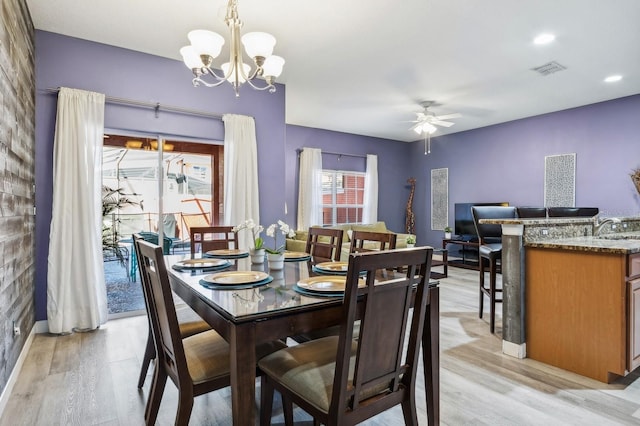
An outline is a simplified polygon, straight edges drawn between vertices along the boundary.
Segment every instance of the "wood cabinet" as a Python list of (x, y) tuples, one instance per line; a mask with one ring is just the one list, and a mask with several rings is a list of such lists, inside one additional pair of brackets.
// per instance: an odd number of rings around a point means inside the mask
[(628, 370), (631, 371), (640, 366), (640, 254), (636, 254), (629, 256), (628, 269), (627, 293), (628, 323), (628, 338), (627, 342), (628, 354)]
[(543, 248), (526, 248), (526, 336), (528, 357), (605, 382), (610, 382), (634, 369), (640, 365), (640, 254), (632, 255)]

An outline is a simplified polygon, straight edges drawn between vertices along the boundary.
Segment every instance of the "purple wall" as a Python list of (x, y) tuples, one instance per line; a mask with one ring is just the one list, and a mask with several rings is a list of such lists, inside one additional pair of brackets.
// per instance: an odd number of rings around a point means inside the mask
[[(191, 87), (191, 73), (181, 62), (47, 32), (36, 31), (36, 185), (36, 204), (38, 214), (36, 218), (36, 320), (46, 319), (46, 296), (47, 264), (52, 195), (52, 165), (56, 107), (56, 95), (45, 90), (63, 86), (101, 92), (108, 96), (204, 111), (215, 114), (234, 113), (255, 117), (258, 144), (261, 222), (267, 225), (280, 218), (295, 226), (297, 198), (297, 148), (305, 146), (317, 147), (331, 151), (360, 154), (379, 154), (380, 206), (393, 206), (392, 210), (380, 207), (379, 217), (393, 230), (404, 230), (404, 206), (409, 191), (404, 185), (407, 178), (406, 161), (411, 145), (399, 142), (321, 130), (285, 125), (285, 86), (279, 85), (276, 94), (255, 91), (248, 87), (242, 88), (238, 99), (229, 85), (213, 89)], [(158, 118), (152, 110), (106, 103), (105, 128), (150, 132), (218, 140), (225, 138), (222, 121), (160, 111)], [(330, 164), (338, 158), (325, 158), (326, 167), (364, 171), (365, 159), (345, 157), (338, 163)], [(285, 202), (289, 208), (285, 216)]]
[[(304, 147), (317, 148), (330, 152), (357, 155), (376, 154), (378, 158), (379, 203), (378, 214), (378, 220), (385, 221), (388, 229), (398, 232), (404, 232), (405, 226), (405, 209), (409, 192), (409, 186), (406, 181), (411, 175), (407, 161), (410, 151), (411, 145), (406, 143), (391, 140), (296, 126), (288, 125), (286, 141), (286, 199), (290, 215), (293, 214), (293, 224), (297, 217), (298, 182), (299, 164), (297, 156), (297, 150)], [(364, 172), (366, 168), (366, 158), (343, 156), (339, 159), (337, 155), (323, 154), (323, 168), (327, 169)], [(417, 187), (424, 186), (424, 182), (418, 182)]]
[(449, 225), (454, 226), (454, 202), (484, 202), (507, 201), (512, 205), (542, 206), (544, 202), (544, 156), (576, 153), (576, 206), (599, 207), (603, 216), (630, 216), (640, 214), (640, 198), (629, 176), (631, 170), (640, 167), (640, 95), (628, 97), (455, 134), (433, 138), (431, 155), (423, 156), (423, 141), (411, 143), (410, 164), (419, 182), (427, 183), (416, 195), (414, 203), (419, 242), (440, 247), (444, 232), (430, 230), (430, 170), (437, 168), (449, 168)]
[[(36, 320), (46, 319), (46, 284), (49, 228), (51, 212), (53, 134), (55, 123), (56, 97), (44, 90), (64, 86), (101, 92), (111, 96), (210, 112), (215, 114), (234, 113), (255, 117), (258, 143), (261, 217), (262, 223), (270, 223), (280, 218), (295, 226), (296, 216), (298, 160), (296, 150), (306, 146), (334, 152), (358, 154), (377, 154), (379, 163), (379, 219), (385, 221), (390, 229), (400, 231), (404, 229), (405, 206), (409, 191), (406, 180), (413, 175), (417, 179), (414, 209), (419, 243), (440, 247), (443, 231), (430, 231), (430, 169), (449, 167), (449, 222), (452, 226), (454, 202), (507, 201), (514, 205), (543, 205), (544, 156), (577, 152), (576, 204), (580, 206), (596, 206), (609, 215), (637, 215), (640, 211), (640, 199), (628, 176), (632, 169), (640, 166), (640, 145), (637, 140), (640, 129), (640, 95), (432, 139), (432, 154), (424, 157), (422, 140), (411, 144), (285, 124), (285, 86), (279, 85), (276, 94), (257, 92), (247, 87), (241, 89), (241, 96), (236, 98), (230, 86), (213, 89), (191, 87), (191, 72), (181, 62), (36, 30), (36, 208)], [(223, 125), (219, 120), (162, 112), (157, 119), (151, 110), (106, 104), (105, 127), (223, 140)], [(365, 159), (324, 155), (323, 161), (326, 168), (365, 171)], [(285, 216), (285, 202), (289, 210)]]
[[(279, 85), (276, 93), (258, 92), (248, 87), (242, 87), (240, 97), (236, 98), (230, 85), (212, 89), (202, 87), (194, 88), (191, 83), (191, 72), (181, 62), (46, 32), (36, 31), (36, 205), (37, 209), (36, 226), (36, 320), (46, 319), (46, 285), (49, 233), (52, 197), (52, 164), (56, 106), (56, 96), (44, 90), (64, 86), (104, 93), (108, 96), (162, 104), (209, 112), (215, 114), (234, 113), (252, 116), (255, 120), (258, 145), (261, 218), (262, 223), (271, 223), (280, 218), (291, 222), (291, 217), (284, 217), (285, 189), (285, 86)], [(163, 112), (156, 118), (153, 110), (119, 106), (107, 103), (105, 114), (105, 127), (109, 128), (144, 131), (220, 140), (224, 138), (223, 125), (220, 120)]]

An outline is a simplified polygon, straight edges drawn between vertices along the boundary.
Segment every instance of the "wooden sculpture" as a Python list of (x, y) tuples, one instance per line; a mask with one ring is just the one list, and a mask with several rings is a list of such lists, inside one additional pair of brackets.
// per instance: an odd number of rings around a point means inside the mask
[(415, 234), (415, 220), (414, 213), (412, 209), (412, 205), (415, 191), (415, 187), (416, 179), (412, 177), (407, 180), (411, 187), (409, 196), (408, 201), (406, 207), (406, 215), (405, 232), (411, 234)]

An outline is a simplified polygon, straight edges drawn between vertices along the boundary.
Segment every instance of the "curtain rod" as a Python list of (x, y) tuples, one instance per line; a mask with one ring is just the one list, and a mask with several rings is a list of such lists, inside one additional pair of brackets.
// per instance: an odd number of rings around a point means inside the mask
[[(339, 157), (344, 156), (363, 158), (365, 158), (366, 160), (367, 156), (366, 155), (358, 154), (342, 153), (327, 151), (321, 150), (321, 154), (335, 155)], [(304, 150), (302, 149), (297, 149), (298, 156)]]
[[(117, 104), (145, 108), (154, 109), (156, 117), (157, 118), (160, 110), (182, 114), (198, 116), (207, 118), (222, 119), (222, 115), (196, 110), (157, 103), (146, 102), (116, 97), (105, 95), (105, 102), (113, 104)], [(48, 88), (40, 91), (48, 93), (58, 93), (61, 88)]]

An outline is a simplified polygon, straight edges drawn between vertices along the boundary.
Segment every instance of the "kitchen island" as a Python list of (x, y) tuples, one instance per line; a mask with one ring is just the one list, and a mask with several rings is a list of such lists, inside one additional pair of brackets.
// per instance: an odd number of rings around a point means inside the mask
[(627, 374), (640, 365), (640, 233), (620, 233), (596, 237), (590, 236), (525, 242), (526, 275), (525, 320), (527, 357), (608, 383)]

